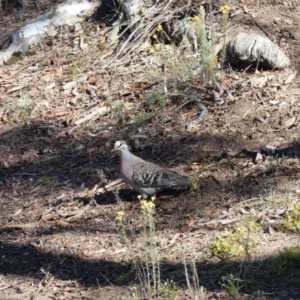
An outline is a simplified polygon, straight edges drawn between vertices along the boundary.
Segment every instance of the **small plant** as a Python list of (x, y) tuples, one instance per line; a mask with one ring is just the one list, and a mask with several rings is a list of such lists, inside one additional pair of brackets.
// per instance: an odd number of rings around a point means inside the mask
[(263, 297), (265, 293), (263, 290), (258, 290), (252, 294), (254, 295), (252, 296)]
[(117, 119), (121, 117), (123, 113), (124, 108), (123, 103), (122, 101), (113, 101), (111, 106), (112, 108), (112, 115), (113, 119)]
[(42, 177), (41, 180), (41, 184), (46, 185), (44, 186), (48, 186), (52, 184), (53, 183), (53, 179), (49, 177)]
[(13, 55), (4, 63), (9, 66), (14, 64), (24, 59), (24, 56), (20, 55), (21, 56)]
[(201, 76), (205, 82), (210, 81), (214, 83), (215, 79), (215, 70), (217, 61), (217, 57), (214, 54), (214, 47), (213, 42), (208, 40), (206, 32), (205, 17), (205, 11), (203, 7), (204, 6), (200, 6), (199, 16), (195, 16), (192, 21), (195, 28), (201, 48), (201, 55), (200, 60), (202, 68), (201, 69)]
[(74, 280), (67, 280), (69, 281), (65, 281), (62, 286), (65, 287), (72, 286), (76, 283), (75, 282)]
[(74, 81), (80, 73), (79, 65), (79, 61), (77, 57), (73, 59), (72, 62), (72, 77)]
[(50, 161), (48, 161), (50, 165), (54, 166), (62, 164), (64, 162), (64, 158), (62, 157), (54, 157), (50, 159), (48, 160)]
[(259, 196), (260, 202), (264, 205), (262, 205), (261, 209), (265, 209), (266, 207), (271, 205), (274, 207), (278, 208), (283, 206), (289, 201), (289, 197), (288, 196), (276, 195), (276, 192), (273, 190), (265, 190), (264, 193), (260, 194), (260, 198)]
[(31, 116), (34, 110), (34, 103), (32, 99), (26, 94), (25, 94), (21, 91), (19, 95), (19, 97), (13, 98), (11, 98), (9, 103), (6, 105), (1, 107), (0, 114), (4, 114), (8, 116), (10, 116), (10, 121), (18, 123), (23, 121), (24, 122), (28, 121), (28, 120)]
[(222, 276), (222, 280), (223, 284), (222, 284), (229, 294), (235, 298), (233, 299), (241, 299), (241, 294), (240, 296), (239, 290), (244, 286), (240, 284), (244, 281), (237, 277), (231, 274), (230, 274), (226, 276)]
[(248, 223), (235, 227), (232, 232), (226, 229), (225, 230), (222, 236), (218, 238), (216, 242), (214, 242), (210, 248), (210, 250), (212, 257), (216, 257), (223, 261), (227, 261), (234, 256), (248, 255), (249, 249), (253, 247), (257, 242), (256, 240), (250, 237), (250, 233), (256, 232), (261, 228), (253, 221), (249, 221)]
[(278, 168), (277, 164), (273, 163), (270, 163), (268, 166), (268, 168), (269, 172), (273, 173), (276, 172), (277, 168)]
[(32, 100), (27, 96), (29, 95), (23, 94), (21, 91), (20, 96), (20, 97), (17, 103), (18, 103), (18, 107), (22, 109), (27, 111), (32, 109)]
[(97, 202), (93, 196), (92, 196), (89, 201), (89, 205), (92, 206), (97, 206)]
[(135, 122), (134, 122), (136, 126), (141, 126), (148, 122), (156, 116), (158, 115), (161, 108), (165, 107), (166, 103), (166, 98), (164, 94), (159, 92), (154, 92), (152, 93), (147, 95), (146, 99), (147, 110), (151, 112), (141, 113), (136, 116)]
[(200, 185), (198, 181), (193, 181), (191, 186), (190, 189), (190, 193), (194, 196), (195, 196), (199, 193), (200, 189)]
[(158, 291), (158, 295), (164, 299), (169, 300), (174, 300), (176, 299), (176, 295), (177, 287), (175, 283), (171, 280), (172, 281), (168, 281), (161, 285)]
[(135, 295), (135, 294), (131, 296), (130, 300), (141, 300), (142, 298), (141, 299), (140, 295)]
[(166, 98), (164, 94), (160, 92), (154, 92), (148, 95), (147, 94), (146, 100), (148, 100), (148, 108), (153, 111), (157, 109), (157, 106), (164, 107), (165, 107), (166, 103)]
[(136, 126), (142, 126), (146, 123), (148, 122), (156, 116), (156, 113), (155, 112), (151, 112), (149, 113), (142, 113), (138, 115), (137, 116), (134, 123), (135, 123)]
[(145, 259), (148, 282), (148, 286), (150, 286), (150, 280), (151, 280), (154, 290), (157, 290), (160, 286), (160, 256), (159, 251), (157, 245), (157, 240), (155, 232), (155, 226), (154, 211), (155, 205), (154, 203), (155, 197), (151, 197), (151, 201), (141, 200), (141, 209), (143, 214), (144, 224), (144, 235), (145, 255)]
[(193, 300), (194, 299), (206, 299), (205, 294), (205, 290), (201, 285), (200, 287), (199, 279), (196, 267), (195, 261), (193, 261), (191, 262), (189, 270), (188, 269), (186, 260), (184, 260), (184, 265), (186, 281), (187, 283), (188, 289)]
[[(158, 299), (174, 300), (176, 299), (177, 285), (172, 280), (161, 283), (161, 272), (160, 270), (161, 256), (158, 245), (158, 242), (155, 230), (155, 225), (156, 221), (154, 216), (155, 208), (155, 197), (151, 197), (151, 201), (141, 200), (140, 194), (138, 198), (141, 204), (140, 206), (143, 217), (143, 231), (142, 235), (143, 241), (143, 252), (136, 259), (136, 254), (128, 237), (125, 230), (124, 223), (125, 213), (119, 210), (116, 214), (116, 219), (120, 226), (120, 233), (128, 249), (132, 256), (133, 267), (142, 286), (142, 291), (144, 297), (134, 293), (133, 297), (130, 299), (154, 299), (153, 296), (158, 297)], [(185, 273), (188, 288), (193, 299), (205, 299), (205, 289), (200, 285), (195, 263), (194, 261), (189, 265), (189, 270), (186, 261), (184, 261)]]
[[(154, 214), (155, 202), (154, 204), (155, 197), (151, 197), (151, 201), (141, 200), (141, 195), (137, 197), (141, 202), (141, 210), (143, 215), (144, 225), (143, 233), (144, 247), (143, 259), (140, 261), (135, 258), (133, 258), (133, 264), (136, 269), (139, 280), (142, 285), (148, 299), (150, 299), (153, 292), (157, 294), (160, 289), (161, 284), (160, 277), (160, 256), (159, 251), (157, 245), (157, 240), (155, 232), (155, 223)], [(134, 250), (133, 250), (129, 239), (127, 235), (124, 227), (123, 220), (125, 215), (123, 211), (119, 211), (116, 216), (116, 220), (121, 223), (121, 234), (127, 247), (134, 257)]]
[(288, 156), (276, 154), (277, 155), (269, 156), (268, 159), (270, 162), (278, 161), (281, 162), (286, 162), (284, 161), (288, 160)]
[(225, 60), (226, 56), (226, 46), (227, 40), (226, 42), (227, 32), (228, 23), (230, 8), (228, 5), (225, 5), (220, 7), (220, 11), (222, 14), (222, 28), (224, 32), (224, 38), (223, 47), (221, 53), (221, 63), (223, 64)]
[(236, 252), (236, 250), (235, 246), (225, 239), (221, 238), (220, 238), (211, 246), (210, 251), (211, 255), (214, 257), (216, 257), (223, 261), (227, 261), (228, 260), (232, 257), (234, 252)]
[(300, 203), (297, 203), (293, 205), (292, 209), (286, 212), (286, 219), (284, 223), (284, 230), (287, 231), (300, 231)]
[(52, 273), (42, 268), (41, 269), (40, 271), (44, 274), (46, 278), (52, 278), (53, 277)]
[(275, 258), (272, 264), (272, 272), (280, 276), (285, 275), (289, 273), (294, 270), (299, 270), (300, 268), (300, 247), (295, 246), (295, 247), (286, 248), (283, 252), (279, 254), (279, 256)]
[(279, 155), (277, 154), (273, 156), (269, 156), (268, 159), (269, 162), (268, 167), (269, 171), (273, 173), (274, 172), (283, 167), (284, 167), (284, 165), (288, 159), (288, 157), (284, 155)]
[[(166, 77), (172, 78), (172, 82), (181, 82), (189, 80), (193, 80), (197, 77), (201, 77), (204, 83), (210, 82), (215, 83), (215, 70), (218, 62), (217, 58), (214, 54), (214, 46), (213, 41), (208, 38), (207, 35), (205, 20), (205, 9), (201, 6), (197, 15), (191, 16), (186, 19), (181, 21), (174, 29), (173, 34), (177, 32), (182, 32), (182, 41), (180, 45), (176, 47), (173, 43), (171, 46), (164, 46), (157, 34), (152, 35), (156, 45), (160, 47), (152, 47), (151, 50), (157, 56), (158, 60), (167, 72), (154, 69), (147, 69), (150, 76), (156, 79), (162, 79), (166, 82)], [(170, 42), (172, 42), (160, 24), (156, 30), (162, 38)], [(192, 48), (188, 36), (192, 36), (194, 50)], [(195, 48), (195, 44), (200, 44), (199, 51)]]

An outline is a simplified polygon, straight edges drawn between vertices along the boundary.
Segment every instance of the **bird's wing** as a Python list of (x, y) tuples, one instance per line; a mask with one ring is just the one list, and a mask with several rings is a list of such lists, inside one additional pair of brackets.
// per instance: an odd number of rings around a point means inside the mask
[(133, 172), (132, 179), (134, 183), (141, 187), (145, 188), (150, 187), (156, 188), (170, 187), (178, 185), (189, 185), (189, 181), (187, 177), (178, 174), (168, 169), (162, 168), (154, 164), (142, 160), (140, 161), (136, 161), (133, 165)]

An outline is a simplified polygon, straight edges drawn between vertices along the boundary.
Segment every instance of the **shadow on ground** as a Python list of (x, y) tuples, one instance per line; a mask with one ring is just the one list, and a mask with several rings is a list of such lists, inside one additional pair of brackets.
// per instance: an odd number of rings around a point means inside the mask
[[(35, 126), (21, 128), (2, 136), (0, 151), (3, 164), (0, 169), (2, 192), (0, 220), (2, 225), (17, 223), (38, 222), (46, 209), (68, 210), (69, 203), (87, 208), (81, 218), (68, 221), (69, 225), (62, 227), (51, 227), (45, 230), (32, 232), (33, 235), (49, 235), (57, 232), (80, 231), (82, 235), (87, 231), (105, 233), (116, 232), (107, 220), (108, 216), (114, 218), (115, 211), (110, 207), (119, 203), (115, 193), (109, 192), (91, 198), (80, 198), (76, 195), (85, 189), (92, 189), (96, 183), (103, 186), (108, 182), (118, 178), (119, 158), (112, 156), (110, 152), (115, 140), (126, 139), (132, 129), (126, 130), (115, 137), (91, 137), (87, 135), (65, 136), (49, 138), (49, 131), (54, 129), (50, 126), (39, 124)], [(191, 229), (188, 225), (190, 221), (205, 209), (224, 209), (244, 198), (257, 197), (268, 188), (277, 187), (275, 170), (262, 171), (248, 176), (241, 175), (241, 169), (236, 159), (252, 164), (261, 145), (251, 141), (253, 147), (249, 149), (249, 141), (244, 146), (241, 142), (233, 155), (223, 149), (236, 144), (238, 139), (236, 133), (225, 137), (214, 136), (206, 133), (189, 134), (184, 132), (171, 137), (161, 132), (153, 140), (144, 142), (151, 144), (151, 150), (141, 151), (134, 149), (135, 154), (160, 165), (178, 170), (198, 180), (201, 173), (206, 171), (205, 165), (212, 165), (211, 174), (200, 181), (201, 189), (194, 195), (187, 191), (180, 193), (163, 193), (159, 198), (156, 209), (157, 230), (175, 230), (188, 233)], [(108, 257), (104, 259), (91, 261), (78, 258), (80, 253), (62, 255), (40, 250), (34, 245), (26, 245), (26, 235), (20, 235), (18, 231), (3, 231), (1, 235), (1, 254), (0, 273), (5, 275), (28, 276), (38, 281), (48, 275), (64, 280), (75, 280), (86, 286), (124, 285), (134, 282), (136, 278), (132, 263), (115, 263)], [(261, 290), (272, 292), (274, 287), (293, 296), (292, 288), (300, 287), (299, 267), (300, 256), (296, 253), (293, 265), (286, 261), (279, 264), (280, 254), (276, 257), (268, 258), (264, 261), (250, 261), (246, 263), (205, 263), (197, 265), (201, 285), (208, 289), (221, 289), (220, 283), (232, 274), (243, 279), (242, 285), (245, 292)], [(162, 264), (163, 280), (172, 279), (179, 285), (186, 285), (183, 264), (166, 261)], [(272, 155), (300, 158), (299, 142), (294, 142), (278, 150)], [(135, 212), (132, 206), (136, 205), (135, 193), (122, 187), (118, 194), (118, 198)], [(96, 208), (101, 216), (101, 222), (93, 222), (97, 216), (89, 214), (91, 200), (96, 202)], [(195, 162), (205, 166), (197, 171), (191, 170), (190, 165)], [(21, 238), (23, 245), (17, 245), (10, 242)], [(299, 173), (294, 166), (290, 166), (294, 177)], [(24, 154), (34, 150), (32, 157)]]
[[(136, 273), (132, 262), (123, 264), (110, 261), (109, 257), (102, 260), (88, 261), (83, 260), (70, 255), (56, 255), (38, 250), (33, 246), (17, 246), (0, 242), (2, 260), (0, 266), (0, 273), (4, 275), (13, 275), (31, 277), (35, 282), (50, 276), (63, 280), (75, 280), (87, 287), (110, 286), (108, 285), (120, 286), (136, 283)], [(234, 284), (234, 278), (240, 278), (241, 281), (239, 285), (244, 292), (249, 293), (260, 291), (277, 294), (284, 294), (292, 296), (299, 293), (300, 279), (299, 275), (300, 263), (300, 254), (299, 250), (287, 255), (279, 254), (278, 256), (268, 258), (262, 261), (237, 262), (198, 263), (196, 266), (201, 285), (208, 290), (216, 290), (221, 289), (221, 284), (229, 284), (231, 278)], [(161, 264), (162, 281), (172, 280), (179, 286), (186, 286), (186, 281), (184, 268), (184, 264), (165, 261)], [(188, 265), (188, 270), (191, 270)]]

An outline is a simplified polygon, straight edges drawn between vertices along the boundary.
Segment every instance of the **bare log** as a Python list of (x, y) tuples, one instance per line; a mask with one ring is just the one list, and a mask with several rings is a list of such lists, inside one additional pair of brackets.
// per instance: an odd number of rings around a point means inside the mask
[(244, 32), (241, 32), (232, 40), (228, 43), (227, 50), (228, 54), (235, 58), (242, 60), (247, 60), (259, 62), (263, 65), (269, 68), (274, 68), (283, 69), (289, 66), (290, 64), (289, 58), (286, 56), (280, 48), (267, 38), (265, 38), (253, 33), (249, 34)]
[(95, 0), (92, 1), (88, 0), (68, 0), (63, 3), (55, 6), (47, 12), (41, 15), (29, 22), (23, 27), (19, 29), (6, 39), (0, 48), (0, 66), (4, 63), (13, 55), (17, 55), (35, 46), (40, 42), (43, 37), (54, 36), (58, 33), (59, 26), (64, 25), (72, 25), (81, 20), (83, 16), (91, 14), (99, 3)]

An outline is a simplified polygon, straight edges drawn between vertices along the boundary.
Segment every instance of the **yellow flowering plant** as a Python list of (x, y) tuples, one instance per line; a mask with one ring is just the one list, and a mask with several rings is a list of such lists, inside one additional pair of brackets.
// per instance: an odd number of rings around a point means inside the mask
[(226, 44), (227, 30), (229, 15), (230, 10), (230, 6), (226, 5), (222, 6), (221, 6), (219, 10), (222, 14), (222, 25), (224, 32), (224, 43), (223, 48), (221, 52), (221, 58), (220, 60), (222, 64), (224, 63), (226, 56)]
[(118, 211), (116, 214), (116, 220), (121, 222), (123, 220), (123, 216), (125, 215), (123, 211)]
[(230, 10), (230, 6), (226, 5), (222, 6), (221, 6), (219, 10), (222, 14), (228, 14)]
[(156, 29), (157, 32), (159, 32), (163, 30), (162, 26), (163, 25), (159, 24)]
[(152, 211), (155, 207), (155, 203), (154, 205), (153, 201), (149, 201), (149, 202), (145, 200), (142, 200), (141, 203), (141, 210), (147, 213)]

